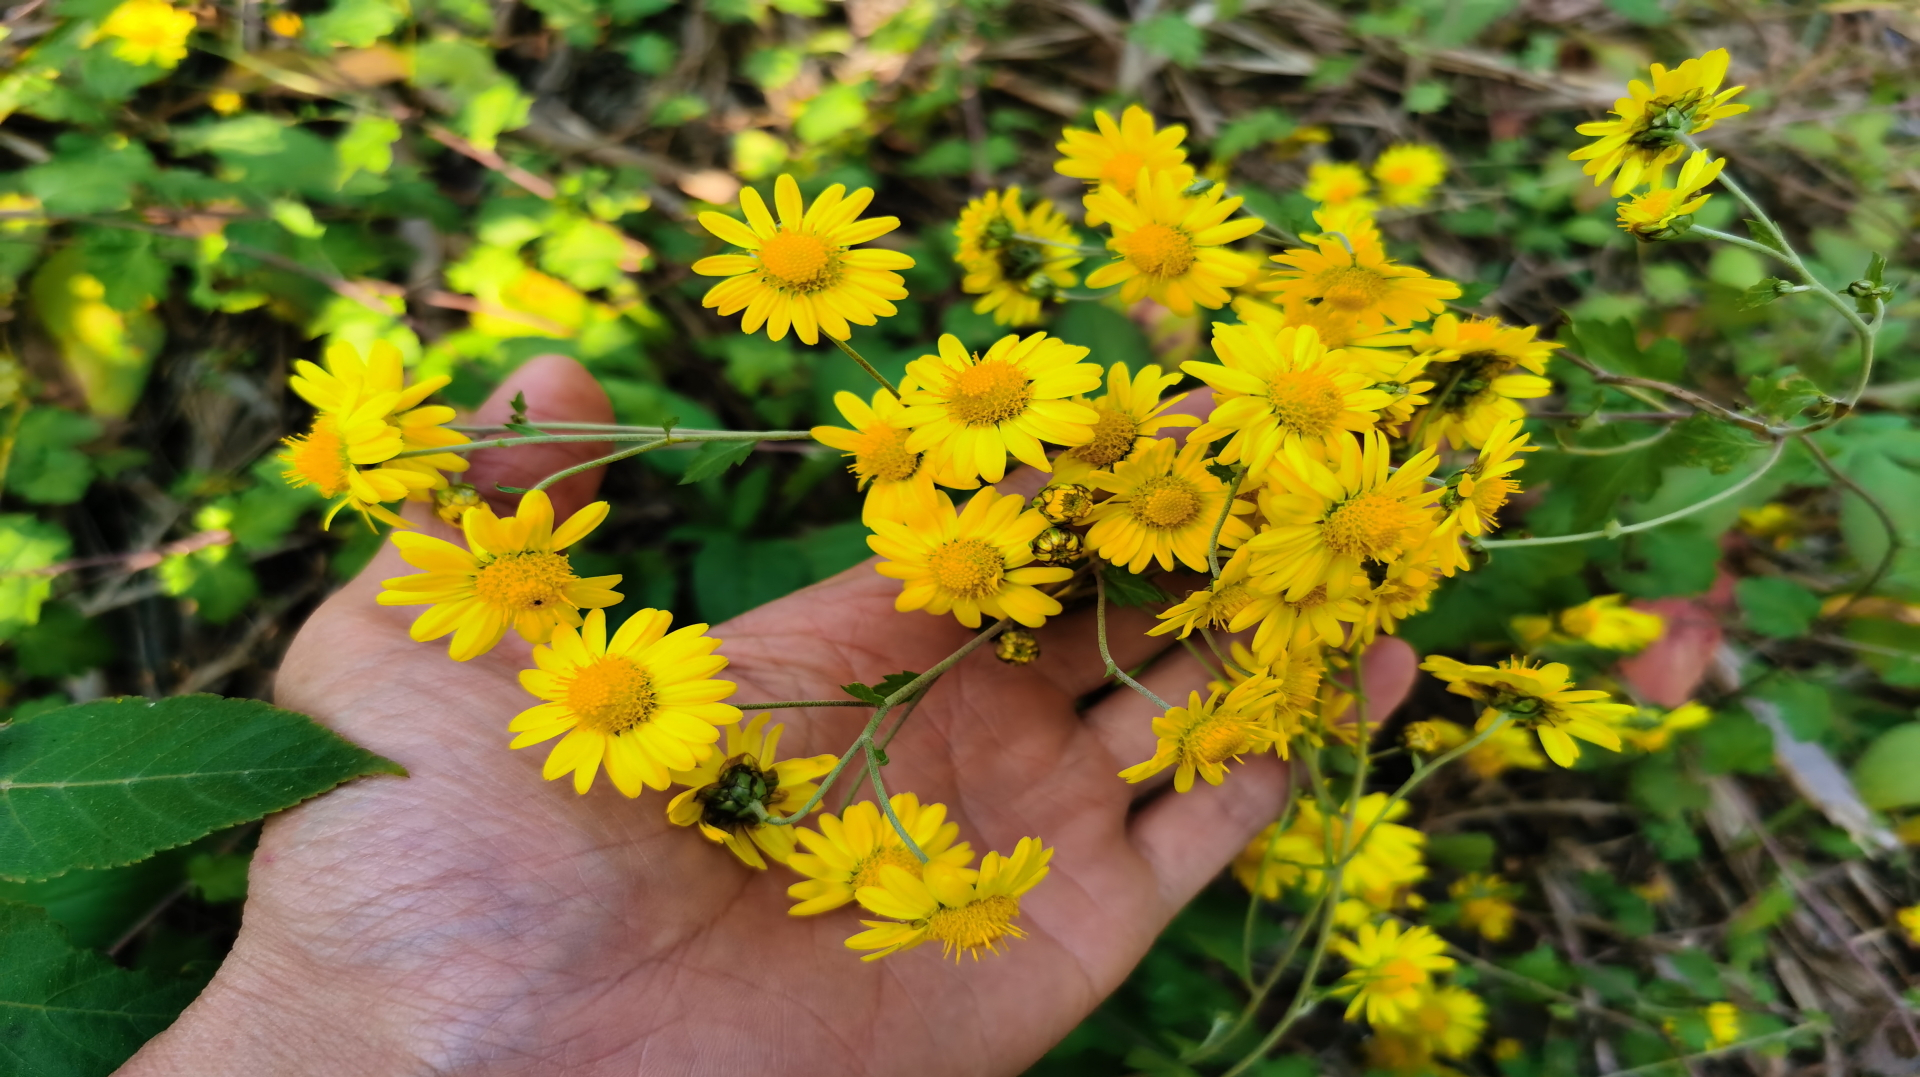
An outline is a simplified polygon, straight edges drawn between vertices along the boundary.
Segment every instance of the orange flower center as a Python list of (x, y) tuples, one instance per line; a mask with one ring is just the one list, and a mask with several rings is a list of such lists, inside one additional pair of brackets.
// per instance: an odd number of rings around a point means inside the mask
[(1202, 718), (1181, 736), (1181, 753), (1189, 760), (1219, 765), (1252, 749), (1253, 744), (1248, 721), (1236, 715), (1211, 714)]
[(1429, 981), (1429, 975), (1427, 971), (1409, 958), (1395, 957), (1383, 962), (1374, 972), (1372, 978), (1373, 989), (1382, 994), (1398, 995), (1415, 991)]
[(970, 427), (995, 426), (1020, 416), (1032, 401), (1032, 384), (1025, 372), (1004, 360), (994, 359), (969, 365), (955, 377), (950, 388), (949, 411), (963, 424)]
[(1113, 241), (1121, 254), (1143, 274), (1161, 278), (1173, 278), (1185, 274), (1196, 261), (1196, 250), (1190, 237), (1184, 231), (1153, 221)]
[(927, 557), (928, 568), (935, 584), (948, 593), (965, 598), (978, 599), (995, 593), (1000, 587), (1005, 569), (1005, 559), (997, 548), (978, 538), (962, 538), (949, 541), (935, 548)]
[(1371, 269), (1356, 265), (1334, 267), (1319, 274), (1315, 282), (1324, 304), (1345, 312), (1354, 313), (1366, 310), (1383, 298), (1387, 290), (1387, 280)]
[(1139, 436), (1138, 424), (1132, 415), (1123, 410), (1103, 404), (1093, 405), (1099, 417), (1093, 427), (1093, 440), (1070, 451), (1072, 455), (1098, 468), (1107, 468), (1123, 459), (1132, 452)]
[(1402, 501), (1376, 491), (1369, 491), (1355, 496), (1337, 506), (1323, 521), (1322, 528), (1324, 542), (1335, 554), (1356, 559), (1377, 559), (1400, 546), (1403, 536), (1417, 521), (1415, 512)]
[(926, 923), (927, 936), (941, 941), (945, 952), (992, 950), (1000, 939), (1005, 937), (1024, 938), (1024, 932), (1012, 922), (1019, 912), (1018, 899), (1007, 895), (994, 895), (977, 899), (959, 907), (943, 906), (929, 917)]
[(852, 470), (863, 481), (876, 480), (884, 482), (901, 481), (912, 477), (917, 472), (920, 462), (919, 454), (908, 452), (904, 446), (910, 434), (909, 430), (879, 427), (867, 432), (866, 442), (855, 452)]
[(1344, 396), (1331, 378), (1320, 370), (1311, 369), (1281, 373), (1269, 384), (1268, 397), (1271, 409), (1278, 423), (1287, 429), (1306, 437), (1324, 436), (1335, 432), (1338, 418), (1345, 409)]
[(1129, 512), (1136, 521), (1147, 527), (1164, 530), (1178, 529), (1191, 523), (1200, 515), (1202, 504), (1198, 489), (1191, 481), (1173, 474), (1150, 478), (1135, 489), (1128, 502)]
[(921, 867), (920, 862), (902, 846), (883, 845), (858, 862), (848, 884), (856, 893), (861, 887), (879, 885), (880, 870), (887, 866), (896, 866), (918, 877)]
[(651, 673), (625, 657), (608, 655), (578, 670), (567, 692), (566, 703), (579, 717), (582, 725), (594, 732), (610, 736), (625, 732), (651, 719), (658, 709), (657, 691)]
[(475, 595), (488, 604), (514, 613), (551, 607), (570, 608), (563, 589), (576, 580), (566, 555), (541, 551), (516, 551), (502, 554), (480, 568), (474, 579)]
[(348, 489), (353, 468), (347, 452), (347, 446), (333, 417), (324, 413), (316, 416), (312, 429), (306, 435), (297, 435), (286, 439), (288, 450), (280, 459), (287, 466), (282, 476), (293, 486), (313, 485), (325, 498), (332, 499)]
[(819, 291), (831, 285), (838, 276), (838, 265), (832, 248), (816, 235), (781, 231), (764, 242), (759, 252), (759, 258), (766, 272), (798, 291), (808, 293)]
[(1139, 169), (1146, 163), (1141, 155), (1131, 150), (1120, 150), (1114, 154), (1102, 168), (1101, 178), (1112, 185), (1121, 193), (1129, 197), (1134, 195)]

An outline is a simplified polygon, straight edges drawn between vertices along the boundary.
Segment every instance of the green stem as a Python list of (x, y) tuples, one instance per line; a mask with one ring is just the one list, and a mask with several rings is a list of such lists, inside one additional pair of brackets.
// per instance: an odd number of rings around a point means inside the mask
[(552, 474), (536, 483), (531, 489), (544, 491), (554, 484), (569, 477), (597, 468), (609, 465), (620, 460), (666, 446), (674, 442), (669, 438), (662, 438), (654, 441), (647, 442), (576, 465)]
[(802, 700), (746, 703), (732, 704), (742, 712), (775, 709), (833, 707), (868, 707), (873, 705), (860, 700), (845, 699), (847, 700)]
[(865, 750), (869, 778), (876, 794), (879, 805), (885, 816), (906, 846), (923, 865), (929, 862), (930, 858), (920, 847), (905, 827), (892, 808), (881, 774), (877, 751), (870, 743)]
[(1108, 644), (1106, 622), (1106, 592), (1103, 574), (1096, 568), (1093, 574), (1096, 582), (1096, 628), (1099, 651), (1104, 663), (1106, 675), (1116, 678), (1153, 702), (1164, 711), (1172, 709), (1170, 705), (1119, 667), (1112, 658)]
[(830, 337), (836, 346), (859, 365), (864, 371), (897, 398), (900, 394), (899, 389), (846, 341)]
[(1220, 573), (1218, 558), (1218, 543), (1225, 524), (1230, 517), (1243, 479), (1247, 469), (1243, 466), (1235, 466), (1233, 470), (1233, 480), (1229, 488), (1220, 513), (1213, 526), (1208, 543), (1207, 556), (1210, 573), (1214, 580), (1218, 580)]
[(659, 432), (631, 433), (618, 432), (516, 436), (486, 439), (448, 446), (423, 448), (399, 452), (392, 460), (446, 453), (463, 453), (484, 449), (548, 444), (667, 441), (674, 444), (709, 442), (746, 441), (791, 441), (812, 439), (811, 431), (750, 431), (675, 430), (666, 436)]

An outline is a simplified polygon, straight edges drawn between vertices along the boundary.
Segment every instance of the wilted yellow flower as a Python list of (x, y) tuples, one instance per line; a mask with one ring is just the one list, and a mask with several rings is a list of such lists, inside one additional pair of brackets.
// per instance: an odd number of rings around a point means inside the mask
[(1433, 189), (1445, 178), (1447, 169), (1445, 157), (1435, 146), (1401, 143), (1389, 147), (1376, 158), (1371, 170), (1380, 187), (1380, 201), (1387, 206), (1416, 207), (1426, 203)]
[(1020, 187), (990, 191), (968, 203), (958, 219), (955, 232), (958, 243), (955, 258), (965, 272), (961, 290), (982, 296), (973, 306), (975, 313), (991, 313), (997, 325), (1029, 326), (1041, 321), (1042, 301), (1077, 282), (1072, 268), (1083, 259), (1077, 249), (1079, 240), (1072, 226), (1048, 200), (1037, 200), (1030, 208), (1020, 205)]
[[(1098, 187), (1111, 187), (1123, 196), (1133, 198), (1142, 169), (1154, 175), (1167, 174), (1178, 188), (1194, 182), (1193, 168), (1184, 164), (1186, 153), (1181, 147), (1187, 129), (1176, 124), (1156, 130), (1152, 115), (1138, 105), (1128, 106), (1118, 123), (1105, 110), (1095, 110), (1096, 131), (1066, 127), (1056, 148), (1064, 155), (1054, 168), (1060, 174), (1085, 180)], [(1095, 227), (1106, 222), (1090, 208), (1086, 223)]]
[(1574, 737), (1618, 752), (1621, 741), (1613, 723), (1633, 710), (1630, 706), (1614, 703), (1605, 691), (1572, 689), (1567, 665), (1558, 662), (1536, 667), (1517, 657), (1502, 662), (1498, 667), (1471, 665), (1439, 655), (1429, 657), (1420, 667), (1447, 681), (1451, 692), (1486, 703), (1476, 727), (1484, 729), (1504, 713), (1516, 725), (1533, 729), (1547, 755), (1562, 767), (1570, 767), (1581, 754)]
[(690, 769), (672, 771), (671, 781), (690, 787), (669, 802), (667, 815), (672, 824), (698, 827), (704, 836), (727, 847), (746, 865), (764, 871), (767, 859), (784, 864), (795, 849), (795, 827), (765, 823), (766, 816), (790, 813), (806, 803), (818, 788), (814, 780), (831, 770), (838, 757), (832, 754), (780, 760), (776, 754), (783, 725), (766, 728), (770, 715), (764, 712), (742, 727), (729, 728), (725, 750), (711, 752), (704, 761)]
[(1501, 942), (1509, 936), (1516, 914), (1516, 909), (1512, 900), (1518, 891), (1499, 875), (1473, 873), (1456, 880), (1449, 888), (1449, 895), (1460, 907), (1459, 921), (1462, 927), (1477, 932), (1489, 942)]
[(194, 16), (164, 0), (126, 0), (112, 10), (96, 31), (96, 37), (118, 38), (113, 50), (114, 55), (130, 64), (155, 66), (170, 69), (178, 65), (187, 55), (186, 40), (197, 24)]
[(1718, 120), (1748, 111), (1748, 105), (1729, 103), (1744, 87), (1719, 90), (1731, 58), (1723, 47), (1687, 60), (1671, 71), (1658, 63), (1651, 65), (1651, 86), (1636, 79), (1629, 82), (1629, 96), (1616, 100), (1612, 119), (1578, 125), (1578, 133), (1600, 137), (1594, 142), (1568, 155), (1570, 159), (1586, 161), (1583, 172), (1594, 177), (1597, 186), (1617, 171), (1611, 193), (1617, 198), (1642, 183), (1646, 175), (1665, 167), (1686, 153), (1685, 136), (1710, 129)]
[(1062, 610), (1060, 603), (1033, 585), (1065, 581), (1074, 574), (1071, 568), (1033, 565), (1032, 540), (1049, 526), (1038, 512), (1024, 509), (1024, 499), (1013, 494), (1002, 496), (990, 485), (972, 497), (958, 514), (945, 494), (937, 493), (934, 512), (912, 523), (883, 519), (875, 521), (867, 544), (885, 560), (874, 567), (881, 575), (904, 581), (895, 609), (903, 612), (921, 609), (938, 616), (951, 612), (963, 626), (978, 628), (983, 613), (994, 618), (1009, 617), (1028, 627), (1037, 627)]
[(872, 912), (901, 922), (861, 921), (870, 929), (846, 940), (848, 948), (877, 951), (862, 958), (871, 961), (936, 939), (956, 962), (963, 953), (977, 960), (982, 950), (997, 953), (1002, 939), (1025, 937), (1017, 922), (1021, 898), (1047, 876), (1053, 851), (1036, 838), (1022, 838), (1010, 856), (988, 852), (976, 872), (936, 862), (925, 864), (921, 877), (891, 864), (881, 869), (878, 884), (864, 887), (855, 893), (860, 904)]
[(1445, 954), (1446, 943), (1425, 925), (1404, 929), (1398, 920), (1387, 920), (1383, 925), (1361, 924), (1352, 938), (1336, 937), (1331, 945), (1351, 966), (1332, 994), (1352, 997), (1345, 1015), (1349, 1021), (1364, 1013), (1367, 1020), (1377, 1026), (1395, 1026), (1422, 1003), (1435, 972), (1451, 968), (1457, 963)]
[(1217, 184), (1194, 196), (1175, 173), (1153, 174), (1143, 167), (1131, 198), (1115, 187), (1104, 187), (1085, 198), (1090, 219), (1097, 211), (1114, 233), (1108, 244), (1116, 260), (1092, 272), (1085, 281), (1090, 289), (1121, 285), (1121, 301), (1132, 303), (1150, 297), (1179, 315), (1192, 315), (1197, 306), (1218, 309), (1231, 301), (1227, 290), (1249, 283), (1258, 273), (1257, 259), (1225, 246), (1259, 231), (1265, 222), (1252, 216), (1229, 220), (1244, 200), (1239, 197), (1223, 198), (1225, 184)]
[[(852, 902), (858, 889), (878, 885), (881, 868), (891, 866), (919, 876), (922, 866), (875, 803), (866, 800), (850, 806), (842, 815), (822, 814), (817, 820), (819, 831), (796, 826), (794, 836), (803, 850), (790, 854), (785, 864), (806, 878), (788, 887), (788, 896), (799, 901), (788, 911), (793, 917), (825, 913)], [(946, 805), (935, 803), (922, 805), (913, 792), (894, 794), (888, 800), (895, 816), (931, 862), (964, 869), (974, 856), (967, 842), (956, 843), (958, 824), (946, 819)]]
[(1700, 191), (1717, 179), (1725, 164), (1725, 160), (1710, 160), (1705, 150), (1695, 153), (1685, 162), (1672, 187), (1664, 185), (1664, 170), (1653, 174), (1653, 184), (1649, 190), (1634, 195), (1618, 207), (1619, 226), (1639, 239), (1649, 241), (1674, 238), (1685, 234), (1690, 217), (1708, 202), (1711, 196)]

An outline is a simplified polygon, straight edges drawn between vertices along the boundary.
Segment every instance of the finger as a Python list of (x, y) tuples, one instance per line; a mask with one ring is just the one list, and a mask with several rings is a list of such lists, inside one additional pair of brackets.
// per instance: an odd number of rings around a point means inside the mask
[[(1097, 609), (1088, 608), (1052, 620), (1036, 633), (1041, 645), (1041, 657), (1032, 667), (1050, 680), (1065, 693), (1077, 697), (1095, 689), (1105, 680), (1097, 633)], [(1117, 666), (1128, 670), (1179, 643), (1174, 636), (1150, 636), (1147, 631), (1160, 622), (1153, 607), (1117, 606), (1109, 592), (1107, 607), (1107, 633), (1109, 649)], [(1160, 574), (1155, 581), (1170, 594), (1181, 595), (1206, 584), (1203, 576), (1184, 572), (1177, 574)]]
[[(1085, 715), (1088, 725), (1116, 762), (1116, 770), (1144, 761), (1153, 755), (1157, 739), (1152, 730), (1152, 720), (1163, 712), (1155, 702), (1128, 686), (1120, 684), (1106, 697), (1090, 708)], [(1212, 674), (1202, 662), (1182, 648), (1169, 653), (1139, 676), (1141, 683), (1172, 706), (1186, 706), (1190, 692), (1199, 691), (1204, 695)]]
[[(1367, 703), (1366, 715), (1367, 725), (1376, 731), (1383, 727), (1409, 694), (1417, 672), (1418, 656), (1411, 646), (1399, 638), (1382, 636), (1376, 639), (1360, 657), (1362, 677)], [(1332, 719), (1333, 725), (1348, 724), (1359, 720), (1358, 708), (1351, 705)], [(1344, 686), (1351, 683), (1342, 676), (1339, 683)]]
[[(504, 422), (512, 415), (514, 397), (524, 392), (528, 422), (536, 426), (541, 422), (613, 422), (610, 399), (591, 374), (575, 360), (556, 354), (531, 358), (507, 377), (475, 414), (477, 422)], [(608, 454), (611, 443), (591, 442), (511, 446), (474, 452), (463, 481), (473, 484), (501, 515), (513, 512), (521, 495), (503, 493), (498, 486), (527, 488), (564, 469)], [(553, 501), (556, 518), (563, 520), (591, 500), (599, 487), (603, 471), (597, 468), (554, 484), (547, 492)]]
[(1289, 786), (1285, 764), (1271, 753), (1262, 753), (1242, 764), (1230, 766), (1225, 783), (1217, 787), (1199, 781), (1188, 793), (1166, 792), (1134, 815), (1129, 834), (1136, 849), (1149, 864), (1159, 884), (1161, 896), (1169, 913), (1183, 906), (1227, 864), (1266, 825), (1280, 814)]

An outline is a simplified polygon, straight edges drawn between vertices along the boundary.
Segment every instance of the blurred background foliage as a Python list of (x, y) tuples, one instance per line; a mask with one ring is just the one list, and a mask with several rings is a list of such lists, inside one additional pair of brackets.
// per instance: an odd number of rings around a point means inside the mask
[[(970, 195), (1015, 182), (1079, 217), (1079, 184), (1050, 171), (1059, 127), (1135, 100), (1188, 127), (1193, 156), (1281, 229), (1311, 227), (1305, 172), (1316, 161), (1366, 162), (1396, 141), (1439, 146), (1450, 176), (1429, 206), (1382, 216), (1396, 255), (1463, 283), (1462, 308), (1535, 325), (1607, 369), (1673, 380), (1786, 417), (1848, 382), (1858, 356), (1839, 322), (1812, 303), (1744, 301), (1767, 272), (1753, 253), (1702, 243), (1634, 244), (1565, 152), (1644, 66), (1727, 46), (1754, 111), (1709, 136), (1832, 286), (1860, 277), (1873, 251), (1911, 267), (1920, 185), (1920, 11), (1911, 2), (1678, 0), (1026, 0), (306, 0), (191, 4), (190, 51), (136, 63), (100, 33), (118, 0), (23, 0), (0, 12), (0, 689), (9, 721), (102, 696), (206, 691), (267, 697), (278, 654), (307, 611), (369, 558), (381, 536), (347, 523), (321, 532), (317, 499), (278, 482), (274, 444), (308, 417), (284, 378), (329, 340), (393, 342), (420, 374), (451, 374), (450, 402), (469, 407), (529, 355), (560, 351), (594, 370), (623, 422), (768, 429), (839, 421), (829, 401), (864, 378), (834, 350), (739, 335), (703, 309), (690, 262), (719, 248), (692, 218), (790, 170), (809, 195), (835, 182), (877, 187), (876, 211), (901, 216), (912, 299), (856, 342), (891, 377), (944, 330), (980, 346), (1003, 333), (958, 290), (951, 223)], [(1513, 622), (1619, 592), (1665, 614), (1669, 645), (1641, 656), (1643, 702), (1709, 704), (1713, 720), (1620, 755), (1591, 751), (1570, 774), (1492, 763), (1429, 784), (1405, 821), (1428, 832), (1430, 921), (1461, 915), (1454, 883), (1497, 871), (1514, 885), (1518, 924), (1504, 939), (1451, 932), (1479, 961), (1460, 974), (1492, 1003), (1486, 1047), (1459, 1070), (1521, 1076), (1611, 1071), (1666, 1057), (1668, 1041), (1597, 1013), (1683, 1013), (1732, 999), (1762, 1033), (1827, 1014), (1833, 1031), (1692, 1072), (1916, 1072), (1907, 985), (1918, 967), (1891, 915), (1920, 897), (1902, 842), (1920, 797), (1920, 427), (1920, 363), (1908, 337), (1920, 304), (1895, 297), (1862, 413), (1816, 439), (1854, 486), (1840, 487), (1797, 446), (1765, 480), (1713, 510), (1624, 540), (1507, 551), (1450, 584), (1404, 634), (1417, 646), (1491, 658), (1513, 648)], [(650, 454), (607, 475), (615, 515), (582, 556), (584, 573), (623, 572), (631, 607), (666, 606), (714, 623), (863, 560), (856, 491), (836, 455), (762, 451), (741, 468), (685, 485), (686, 455)], [(1752, 441), (1716, 424), (1583, 423), (1591, 412), (1644, 406), (1557, 362), (1561, 395), (1539, 402), (1541, 452), (1527, 466), (1526, 528), (1547, 535), (1651, 518), (1723, 489), (1758, 463)], [(166, 977), (203, 977), (233, 939), (253, 831), (242, 827), (132, 866), (0, 886), (0, 899), (43, 907), (77, 945)], [(1225, 881), (1179, 919), (1122, 991), (1038, 1067), (1039, 1074), (1195, 1073), (1179, 1056), (1239, 1005), (1232, 972), (1246, 898)], [(1204, 324), (1153, 308), (1072, 301), (1047, 326), (1105, 363), (1174, 365), (1205, 348)], [(1261, 1077), (1366, 1071), (1356, 1032), (1328, 1016), (1301, 1026)], [(1466, 703), (1429, 682), (1404, 714), (1471, 719)], [(1591, 676), (1611, 676), (1617, 655), (1571, 642), (1544, 647)], [(1719, 197), (1701, 223), (1737, 227), (1732, 199)], [(1691, 1017), (1666, 1033), (1704, 1045), (1710, 1030)], [(1870, 596), (1853, 592), (1884, 556), (1891, 566)]]

